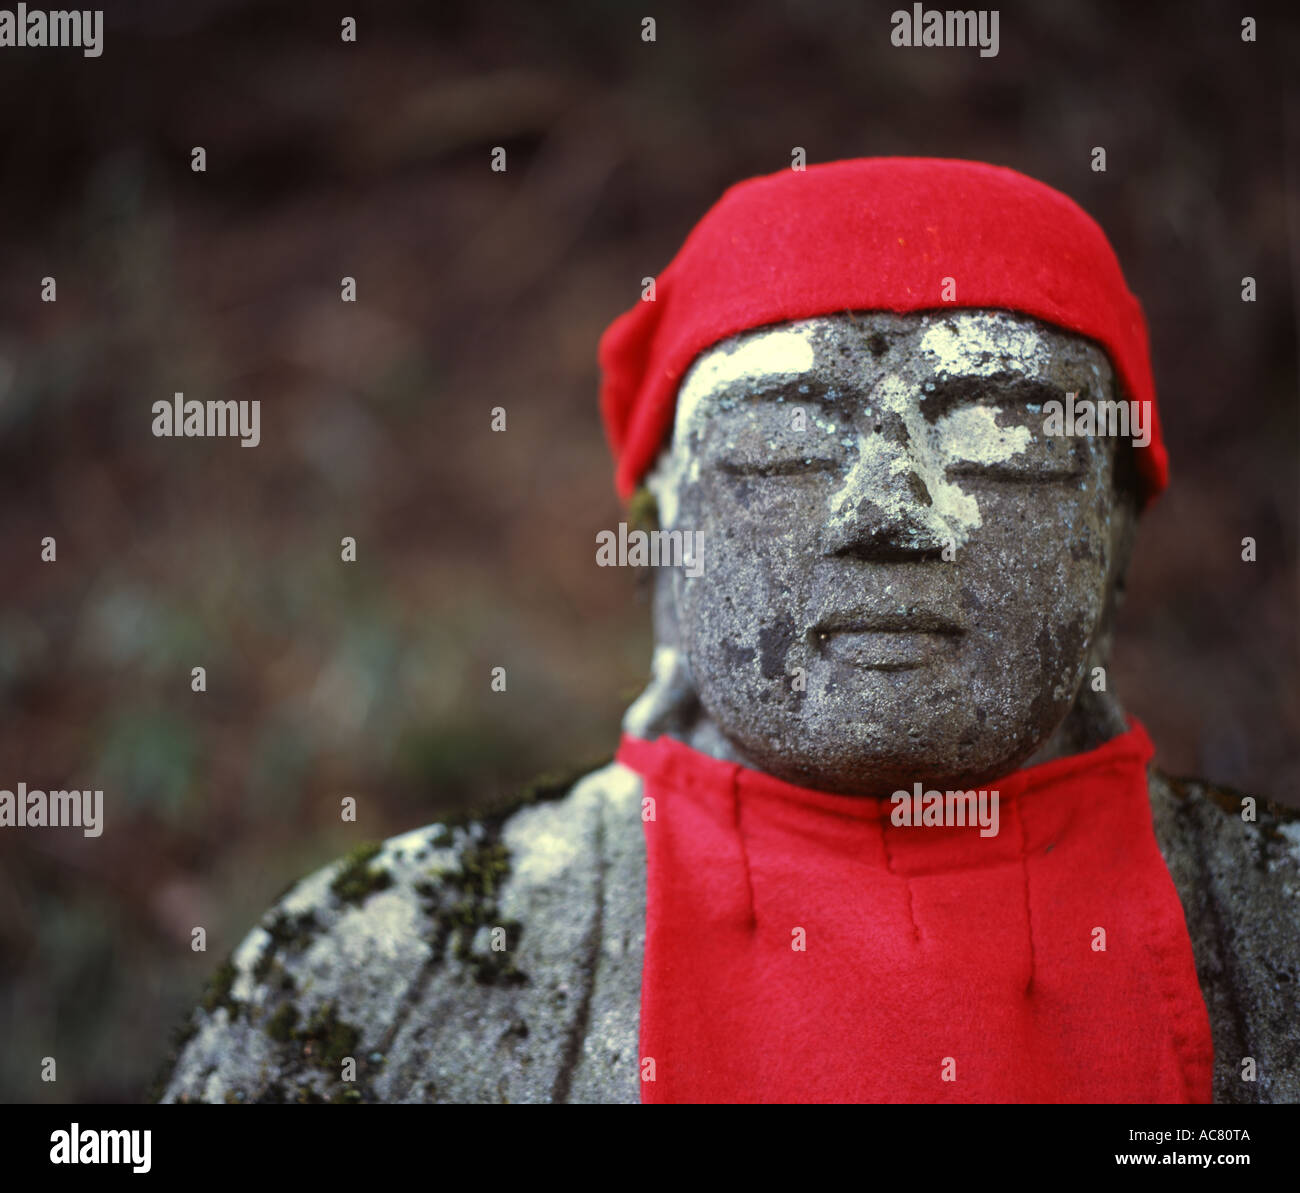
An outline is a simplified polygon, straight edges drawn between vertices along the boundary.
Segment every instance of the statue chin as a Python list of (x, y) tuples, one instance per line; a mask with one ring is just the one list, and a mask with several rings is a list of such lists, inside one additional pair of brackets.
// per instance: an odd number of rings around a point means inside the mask
[[(831, 678), (812, 670), (807, 691), (782, 690), (777, 696), (761, 675), (744, 669), (731, 670), (702, 643), (694, 643), (695, 665), (678, 672), (679, 684), (690, 688), (696, 721), (713, 727), (709, 736), (696, 731), (691, 740), (727, 742), (730, 760), (816, 790), (879, 797), (918, 783), (962, 790), (1005, 776), (1032, 757), (1053, 755), (1052, 743), (1059, 738), (1070, 744), (1056, 753), (1076, 752), (1101, 743), (1124, 725), (1122, 716), (1103, 719), (1078, 689), (1055, 687), (1037, 672), (1023, 667), (1008, 671), (1008, 683), (994, 684), (963, 672), (868, 672), (842, 667)], [(1083, 659), (1070, 668), (1058, 657), (1051, 659), (1054, 674), (1084, 675)]]
[(844, 725), (836, 732), (806, 732), (802, 727), (787, 733), (756, 735), (746, 728), (720, 726), (720, 733), (731, 746), (732, 759), (792, 783), (827, 792), (881, 798), (919, 782), (928, 786), (964, 790), (978, 787), (1014, 771), (1050, 739), (1054, 725), (1011, 733), (993, 733), (955, 750), (938, 748), (935, 739), (914, 727), (856, 733)]

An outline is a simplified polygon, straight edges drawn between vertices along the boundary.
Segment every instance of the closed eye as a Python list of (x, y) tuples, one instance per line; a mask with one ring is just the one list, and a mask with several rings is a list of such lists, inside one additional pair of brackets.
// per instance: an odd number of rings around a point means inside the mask
[(753, 476), (789, 476), (834, 471), (843, 467), (843, 460), (827, 457), (803, 457), (780, 460), (763, 460), (750, 463), (727, 460), (720, 461), (717, 466), (719, 470), (730, 475)]
[(982, 464), (970, 462), (963, 462), (949, 465), (946, 470), (947, 477), (971, 477), (994, 481), (1033, 484), (1063, 483), (1073, 481), (1085, 475), (1086, 469), (1081, 465), (1063, 466), (1049, 466), (1040, 468), (1018, 467), (1001, 464)]

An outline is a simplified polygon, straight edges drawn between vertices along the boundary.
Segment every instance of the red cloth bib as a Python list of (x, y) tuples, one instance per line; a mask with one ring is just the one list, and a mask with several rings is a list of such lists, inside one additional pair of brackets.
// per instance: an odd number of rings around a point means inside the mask
[(982, 837), (980, 827), (901, 827), (891, 820), (892, 801), (815, 792), (700, 753), (667, 736), (648, 742), (625, 736), (617, 758), (645, 779), (643, 820), (648, 852), (647, 934), (640, 1010), (643, 1102), (1209, 1102), (1213, 1046), (1182, 907), (1153, 833), (1145, 769), (1154, 748), (1136, 720), (1130, 730), (1095, 750), (1015, 772), (985, 787), (999, 792), (999, 833)]

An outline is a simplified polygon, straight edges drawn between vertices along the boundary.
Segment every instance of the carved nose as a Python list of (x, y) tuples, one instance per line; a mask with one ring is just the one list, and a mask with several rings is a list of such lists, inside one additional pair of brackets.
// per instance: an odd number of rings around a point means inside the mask
[(921, 475), (909, 435), (900, 416), (890, 412), (861, 432), (858, 458), (831, 501), (831, 515), (827, 527), (824, 554), (846, 555), (879, 561), (940, 558), (944, 545), (940, 522), (931, 515), (933, 499)]

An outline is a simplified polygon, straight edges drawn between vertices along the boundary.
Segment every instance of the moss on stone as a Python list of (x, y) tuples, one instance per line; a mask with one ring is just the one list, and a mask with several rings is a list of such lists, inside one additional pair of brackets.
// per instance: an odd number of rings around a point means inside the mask
[(435, 843), (453, 844), (453, 840), (450, 830), (477, 824), (495, 833), (514, 814), (526, 807), (563, 798), (580, 779), (612, 762), (612, 755), (604, 755), (598, 758), (576, 766), (542, 772), (510, 795), (489, 800), (485, 807), (450, 813), (444, 817)]
[(629, 500), (626, 512), (626, 519), (630, 531), (641, 530), (652, 532), (660, 528), (657, 500), (648, 488), (644, 485), (637, 488)]
[(309, 909), (301, 913), (291, 914), (281, 911), (277, 911), (265, 928), (271, 938), (272, 945), (276, 950), (283, 949), (301, 950), (306, 947), (321, 929), (313, 910)]
[(288, 1043), (293, 1037), (295, 1028), (300, 1018), (300, 1014), (297, 1008), (291, 1003), (286, 1002), (279, 1007), (268, 1022), (265, 1029), (268, 1036), (279, 1043)]
[[(459, 869), (446, 873), (443, 878), (447, 884), (465, 892), (470, 898), (459, 905), (476, 904), (486, 900), (494, 902), (497, 893), (510, 871), (509, 849), (499, 840), (466, 843), (459, 856)], [(474, 922), (480, 922), (473, 912), (468, 912)]]
[(209, 981), (200, 1002), (201, 1007), (211, 1015), (220, 1007), (225, 1007), (232, 1021), (236, 1020), (244, 1004), (231, 996), (231, 991), (239, 972), (228, 957), (216, 970)]
[(472, 955), (469, 961), (471, 973), (477, 983), (484, 985), (516, 986), (526, 984), (529, 978), (518, 966), (512, 954), (507, 951)]
[(360, 1032), (356, 1027), (339, 1018), (334, 1002), (327, 1002), (316, 1009), (305, 1025), (293, 1031), (293, 1039), (303, 1042), (303, 1055), (314, 1065), (336, 1076), (344, 1058), (354, 1054), (360, 1038)]
[(525, 784), (510, 813), (529, 806), (562, 798), (582, 779), (595, 771), (602, 769), (613, 761), (612, 755), (604, 755), (599, 758), (571, 767), (544, 772)]
[(388, 888), (392, 883), (392, 875), (381, 867), (371, 867), (370, 862), (382, 851), (382, 842), (368, 842), (358, 846), (346, 857), (341, 868), (331, 884), (331, 891), (340, 901), (359, 904), (375, 892)]
[(171, 1039), (163, 1062), (159, 1067), (145, 1097), (146, 1103), (157, 1104), (164, 1094), (171, 1075), (180, 1056), (185, 1047), (198, 1032), (198, 1025), (192, 1012), (186, 1018), (172, 1029)]
[[(434, 926), (432, 944), (438, 955), (449, 947), (452, 957), (468, 966), (475, 980), (483, 984), (522, 984), (529, 979), (515, 964), (513, 949), (524, 929), (517, 921), (503, 921), (496, 901), (511, 869), (509, 850), (500, 837), (505, 822), (523, 808), (564, 797), (580, 779), (609, 763), (609, 757), (567, 770), (545, 773), (530, 781), (514, 798), (477, 817), (477, 828), (463, 837), (455, 868), (448, 870), (435, 869), (412, 886), (425, 902), (425, 909)], [(480, 927), (505, 927), (513, 947), (501, 952), (475, 953), (472, 945)], [(435, 832), (434, 843), (445, 848), (455, 840), (447, 824), (469, 824), (472, 817), (452, 817)]]
[(465, 839), (453, 870), (432, 872), (439, 881), (421, 880), (413, 888), (425, 900), (426, 912), (434, 924), (433, 947), (438, 955), (448, 948), (453, 959), (466, 965), (475, 981), (483, 985), (522, 984), (529, 979), (518, 967), (512, 950), (476, 952), (472, 945), (481, 928), (504, 927), (509, 942), (516, 943), (522, 934), (522, 924), (501, 918), (497, 898), (511, 870), (509, 849), (499, 838), (499, 827), (488, 825), (480, 836)]
[[(279, 953), (286, 951), (296, 953), (303, 951), (321, 929), (313, 911), (308, 910), (299, 914), (290, 914), (279, 910), (262, 926), (270, 938), (262, 950), (252, 970), (252, 976), (259, 982), (266, 982), (273, 972)], [(292, 979), (285, 971), (279, 983), (281, 989), (293, 989)]]

